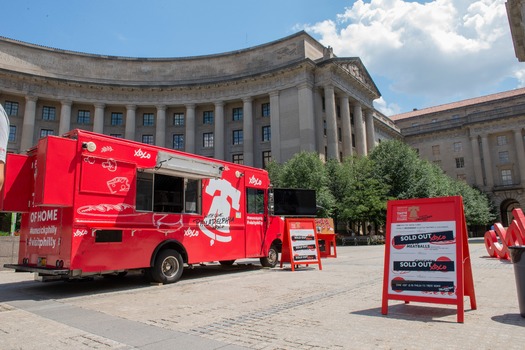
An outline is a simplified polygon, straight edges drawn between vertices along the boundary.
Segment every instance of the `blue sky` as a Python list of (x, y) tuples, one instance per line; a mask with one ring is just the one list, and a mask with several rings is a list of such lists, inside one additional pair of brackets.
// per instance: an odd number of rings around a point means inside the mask
[(519, 63), (515, 57), (505, 7), (505, 0), (298, 0), (147, 0), (19, 0), (3, 2), (0, 36), (40, 45), (62, 49), (97, 54), (134, 57), (180, 57), (213, 54), (233, 51), (266, 43), (304, 30), (326, 46), (332, 46), (337, 57), (360, 57), (382, 94), (381, 99), (375, 101), (376, 107), (386, 115), (390, 115), (513, 89), (525, 86), (525, 63)]

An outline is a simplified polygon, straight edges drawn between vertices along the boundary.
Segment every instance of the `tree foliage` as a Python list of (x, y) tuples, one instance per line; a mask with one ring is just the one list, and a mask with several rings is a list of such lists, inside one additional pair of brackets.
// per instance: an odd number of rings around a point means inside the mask
[(341, 214), (342, 219), (361, 222), (363, 227), (365, 222), (384, 223), (389, 187), (375, 172), (375, 165), (373, 161), (365, 157), (358, 158), (354, 157), (346, 159), (342, 166), (348, 179), (348, 183), (342, 199), (343, 207)]
[(317, 203), (319, 208), (318, 212), (318, 216), (324, 217), (331, 216), (335, 203), (334, 199), (328, 187), (329, 180), (327, 174), (326, 169), (324, 164), (317, 154), (312, 152), (300, 152), (291, 159), (280, 166), (275, 164), (271, 164), (270, 178), (274, 186), (286, 188), (303, 188), (316, 190)]
[(395, 199), (427, 198), (449, 196), (462, 196), (463, 200), (466, 220), (468, 225), (484, 225), (494, 220), (495, 216), (491, 202), (485, 194), (463, 182), (449, 177), (436, 165), (420, 158), (414, 149), (400, 141), (393, 140), (380, 143), (367, 157), (350, 157), (341, 163), (336, 160), (330, 160), (325, 163), (321, 161), (317, 153), (300, 152), (284, 164), (270, 163), (267, 169), (272, 183), (275, 187), (316, 189), (318, 207), (320, 207), (319, 216), (332, 216), (336, 221), (359, 222), (374, 222), (381, 225), (385, 222), (387, 200)]

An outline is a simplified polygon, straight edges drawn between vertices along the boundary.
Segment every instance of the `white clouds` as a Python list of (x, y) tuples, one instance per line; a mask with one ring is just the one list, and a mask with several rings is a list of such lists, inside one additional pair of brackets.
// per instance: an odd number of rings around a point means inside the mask
[[(400, 101), (402, 112), (410, 110), (414, 107), (420, 108), (494, 92), (499, 89), (502, 82), (517, 79), (525, 84), (525, 69), (515, 58), (505, 6), (505, 0), (437, 0), (420, 3), (406, 0), (357, 0), (333, 21), (328, 20), (309, 26), (306, 30), (319, 35), (323, 44), (332, 46), (339, 57), (359, 56), (376, 81), (380, 76), (393, 83), (387, 89), (380, 87), (382, 94), (389, 103), (398, 102), (390, 100), (389, 93), (406, 96), (406, 102)], [(376, 105), (388, 116), (389, 106), (385, 101), (377, 101)], [(419, 105), (402, 106), (417, 100)]]

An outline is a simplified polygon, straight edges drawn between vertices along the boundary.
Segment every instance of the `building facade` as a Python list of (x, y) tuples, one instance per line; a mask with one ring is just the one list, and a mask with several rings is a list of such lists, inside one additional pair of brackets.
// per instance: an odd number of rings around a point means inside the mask
[(452, 178), (463, 180), (488, 194), (499, 210), (500, 219), (507, 227), (512, 217), (511, 213), (514, 208), (525, 208), (525, 148), (524, 144), (525, 110), (525, 88), (466, 100), (396, 115), (391, 118), (401, 130), (405, 142), (418, 150), (421, 157), (437, 164)]
[(72, 129), (78, 128), (258, 167), (264, 167), (269, 160), (284, 162), (300, 151), (317, 151), (322, 158), (342, 158), (353, 154), (366, 155), (380, 139), (399, 138), (400, 134), (394, 123), (373, 109), (373, 100), (380, 97), (380, 93), (359, 58), (339, 58), (305, 32), (300, 32), (285, 38), (251, 48), (222, 54), (181, 58), (135, 58), (94, 55), (39, 46), (0, 37), (0, 101), (10, 116), (11, 126), (9, 151), (23, 152), (33, 146), (39, 138), (50, 134), (60, 135)]

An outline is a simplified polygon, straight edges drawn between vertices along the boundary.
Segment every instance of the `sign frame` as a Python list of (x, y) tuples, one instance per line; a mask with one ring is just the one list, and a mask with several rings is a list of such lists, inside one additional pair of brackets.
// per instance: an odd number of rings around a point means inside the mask
[[(299, 265), (307, 265), (319, 264), (319, 270), (322, 270), (322, 266), (316, 227), (315, 219), (299, 218), (285, 218), (285, 235), (281, 253), (280, 266), (282, 268), (284, 262), (290, 262), (292, 271)], [(293, 251), (308, 250), (308, 256), (312, 257), (305, 260), (297, 258), (300, 256), (293, 253)], [(313, 253), (310, 245), (315, 247)], [(296, 238), (300, 236), (300, 240)], [(305, 249), (302, 249), (304, 245)]]
[(382, 306), (381, 311), (383, 315), (388, 315), (388, 301), (392, 300), (421, 302), (457, 305), (457, 323), (464, 323), (464, 297), (469, 296), (472, 311), (477, 308), (476, 303), (463, 203), (461, 196), (388, 201), (387, 217)]

